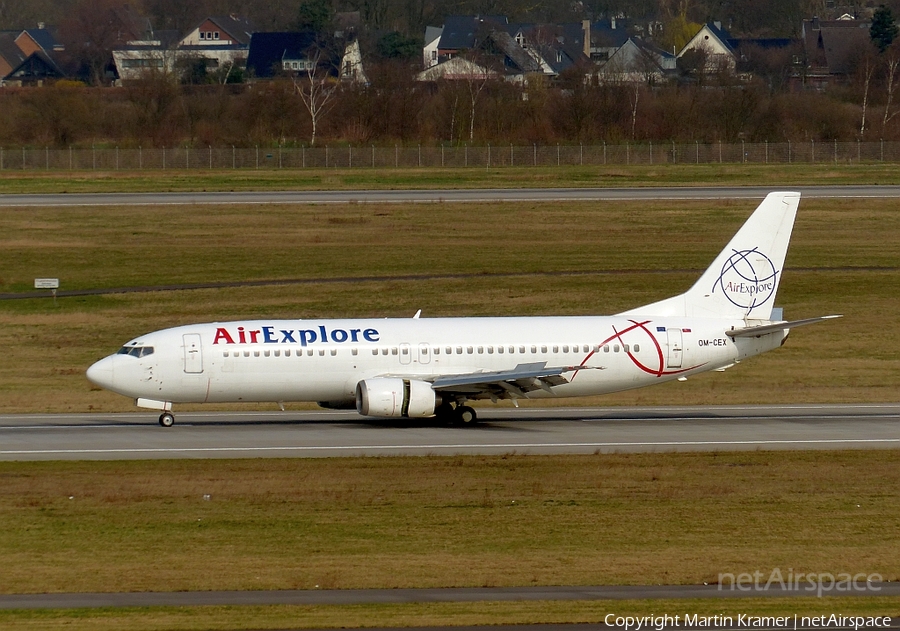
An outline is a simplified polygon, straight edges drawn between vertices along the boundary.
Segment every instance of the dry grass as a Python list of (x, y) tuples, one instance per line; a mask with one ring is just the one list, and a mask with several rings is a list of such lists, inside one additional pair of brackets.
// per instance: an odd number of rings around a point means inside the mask
[(24, 463), (0, 465), (0, 556), (4, 561), (0, 592), (23, 592), (480, 586), (571, 584), (693, 584), (716, 581), (719, 573), (764, 571), (880, 573), (888, 580), (900, 579), (896, 562), (900, 548), (900, 474), (892, 451), (848, 452), (393, 458), (283, 460)]
[[(64, 289), (296, 278), (309, 280), (377, 276), (383, 280), (62, 298), (55, 307), (50, 300), (0, 301), (0, 347), (6, 352), (0, 368), (0, 412), (120, 411), (132, 409), (128, 399), (91, 389), (82, 373), (90, 363), (142, 332), (190, 322), (252, 317), (408, 316), (421, 308), (425, 316), (458, 315), (602, 314), (615, 312), (680, 292), (690, 285), (755, 206), (752, 200), (719, 202), (387, 205), (374, 207), (327, 206), (78, 208), (10, 210), (0, 215), (0, 292), (28, 291), (35, 277), (60, 277)], [(896, 287), (900, 285), (900, 214), (895, 200), (803, 200), (779, 300), (791, 318), (843, 312), (846, 319), (794, 332), (787, 346), (721, 374), (603, 398), (604, 404), (897, 401), (900, 394), (900, 336), (896, 316)], [(421, 280), (388, 280), (399, 273), (421, 276)]]

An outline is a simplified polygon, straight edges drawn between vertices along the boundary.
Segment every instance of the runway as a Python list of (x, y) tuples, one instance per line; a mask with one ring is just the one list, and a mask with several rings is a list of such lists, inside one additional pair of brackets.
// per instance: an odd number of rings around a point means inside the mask
[(561, 201), (591, 201), (725, 199), (760, 199), (773, 190), (800, 191), (804, 198), (900, 198), (900, 186), (847, 185), (843, 186), (763, 186), (604, 188), (539, 188), (383, 190), (307, 191), (178, 192), (158, 193), (71, 193), (49, 194), (0, 194), (0, 207), (100, 206), (105, 205), (133, 206), (152, 205), (217, 205), (232, 204), (249, 205), (277, 204), (417, 203), (468, 202)]
[(859, 405), (732, 406), (712, 407), (585, 408), (527, 408), (487, 407), (479, 409), (480, 424), (474, 427), (447, 426), (431, 421), (390, 421), (368, 420), (349, 411), (294, 411), (265, 413), (213, 412), (176, 414), (176, 425), (166, 430), (158, 426), (155, 413), (64, 415), (0, 415), (0, 461), (242, 458), (528, 454), (574, 454), (695, 451), (885, 449), (900, 449), (900, 404)]

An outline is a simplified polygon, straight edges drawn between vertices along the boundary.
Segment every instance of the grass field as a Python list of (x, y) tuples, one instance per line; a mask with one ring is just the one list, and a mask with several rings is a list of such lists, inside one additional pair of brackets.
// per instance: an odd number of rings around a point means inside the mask
[[(577, 202), (565, 203), (296, 206), (195, 206), (10, 209), (0, 214), (0, 293), (29, 291), (35, 277), (60, 277), (63, 290), (191, 283), (299, 279), (305, 284), (62, 298), (0, 301), (0, 347), (7, 351), (0, 369), (0, 412), (123, 411), (132, 409), (129, 399), (92, 389), (84, 377), (86, 366), (142, 332), (190, 322), (257, 317), (409, 316), (421, 307), (424, 316), (457, 315), (608, 314), (673, 295), (690, 286), (756, 205), (752, 200), (696, 202)], [(900, 214), (896, 200), (809, 200), (802, 201), (778, 301), (791, 319), (841, 312), (845, 319), (795, 331), (785, 347), (723, 373), (596, 400), (610, 404), (896, 401), (900, 395), (900, 330), (896, 317), (896, 287), (900, 286)], [(370, 281), (330, 282), (344, 277), (369, 277)]]
[(894, 163), (815, 164), (699, 164), (672, 164), (637, 166), (594, 166), (474, 168), (418, 168), (396, 169), (369, 168), (225, 170), (99, 171), (46, 172), (38, 171), (0, 171), (0, 193), (122, 192), (341, 189), (397, 189), (511, 187), (583, 187), (768, 185), (774, 187), (825, 184), (900, 184), (900, 172)]
[[(389, 458), (287, 460), (0, 463), (0, 555), (4, 560), (0, 592), (274, 589), (585, 584), (692, 584), (717, 582), (719, 573), (785, 572), (879, 573), (887, 580), (900, 580), (897, 560), (900, 547), (900, 470), (893, 451), (837, 452)], [(494, 606), (503, 615), (491, 618), (489, 605), (394, 606), (388, 614), (405, 620), (428, 614), (438, 620), (479, 609), (485, 620), (596, 620), (611, 603), (585, 603), (580, 605), (508, 603)], [(351, 607), (339, 618), (332, 607), (293, 608), (299, 619), (379, 622), (387, 612), (368, 618), (377, 608)], [(900, 599), (860, 600), (840, 605), (892, 615), (900, 614)], [(161, 619), (182, 619), (170, 628), (187, 628), (193, 614), (173, 608), (158, 610)], [(777, 605), (760, 601), (755, 609), (806, 610), (810, 601), (778, 601)], [(0, 620), (50, 620), (59, 613), (0, 613)], [(71, 613), (89, 620), (145, 615), (118, 611)], [(716, 611), (746, 611), (744, 601), (719, 601)], [(283, 616), (286, 608), (261, 608), (259, 620)]]

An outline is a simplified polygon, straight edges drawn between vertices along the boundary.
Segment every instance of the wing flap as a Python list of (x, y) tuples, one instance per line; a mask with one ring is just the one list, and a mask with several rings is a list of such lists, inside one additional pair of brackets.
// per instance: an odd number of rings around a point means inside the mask
[(480, 372), (437, 377), (432, 383), (434, 391), (470, 395), (486, 394), (506, 398), (527, 398), (529, 392), (541, 389), (552, 393), (551, 387), (568, 383), (569, 379), (564, 376), (565, 373), (589, 369), (601, 369), (600, 367), (586, 366), (569, 366), (547, 367), (546, 362), (519, 364), (514, 369), (506, 371)]

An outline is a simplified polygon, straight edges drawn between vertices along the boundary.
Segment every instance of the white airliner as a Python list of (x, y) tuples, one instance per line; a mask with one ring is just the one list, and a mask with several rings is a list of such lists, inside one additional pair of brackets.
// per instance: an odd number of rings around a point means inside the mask
[(774, 304), (800, 196), (797, 192), (771, 192), (691, 289), (680, 295), (613, 316), (432, 318), (317, 320), (266, 320), (195, 324), (143, 334), (87, 369), (87, 379), (103, 388), (134, 398), (136, 406), (162, 411), (158, 423), (167, 427), (174, 424), (173, 403), (272, 402), (312, 401), (328, 408), (357, 409), (361, 415), (386, 418), (437, 417), (466, 424), (476, 422), (476, 411), (466, 403), (477, 399), (512, 400), (595, 395), (631, 389), (729, 367), (749, 357), (781, 346), (792, 328), (840, 316), (828, 316), (785, 322)]

